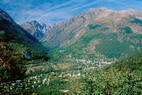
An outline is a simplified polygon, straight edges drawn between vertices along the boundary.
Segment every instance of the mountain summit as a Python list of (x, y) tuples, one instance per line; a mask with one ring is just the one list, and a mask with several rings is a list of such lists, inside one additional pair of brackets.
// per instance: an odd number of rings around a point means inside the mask
[(21, 26), (35, 37), (40, 40), (49, 29), (50, 29), (52, 28), (44, 23), (40, 23), (35, 20), (34, 20), (30, 22), (26, 22), (21, 25)]

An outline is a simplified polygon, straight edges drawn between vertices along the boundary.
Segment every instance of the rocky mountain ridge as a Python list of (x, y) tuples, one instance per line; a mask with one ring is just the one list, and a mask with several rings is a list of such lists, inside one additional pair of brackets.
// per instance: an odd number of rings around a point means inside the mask
[(33, 21), (23, 23), (21, 26), (31, 34), (35, 37), (40, 40), (40, 38), (41, 40), (43, 36), (44, 38), (45, 33), (49, 31), (48, 30), (52, 29), (51, 28), (51, 26), (47, 25), (46, 24), (41, 22), (42, 23), (35, 21), (37, 20), (33, 20)]
[[(117, 32), (117, 28), (119, 28), (121, 26), (128, 26), (130, 24), (129, 22), (131, 20), (135, 18), (136, 19), (141, 19), (142, 13), (142, 11), (140, 10), (134, 10), (130, 9), (122, 11), (115, 11), (105, 8), (91, 8), (88, 12), (82, 13), (74, 17), (69, 20), (59, 23), (52, 27), (46, 35), (46, 37), (44, 37), (44, 41), (49, 41), (49, 42), (51, 45), (52, 46), (56, 45), (65, 46), (68, 44), (70, 44), (70, 45), (75, 42), (74, 39), (81, 37), (81, 33), (80, 35), (79, 31), (82, 33), (81, 31), (85, 31), (85, 27), (90, 24), (102, 24), (106, 26), (104, 27), (108, 27), (112, 29), (109, 29), (114, 32)], [(131, 24), (131, 26), (135, 33), (136, 32), (141, 29), (141, 27), (137, 25), (138, 30), (133, 26)], [(72, 34), (75, 37), (68, 42), (67, 40), (70, 40), (67, 38), (72, 38)], [(62, 36), (62, 35), (66, 35), (67, 36)], [(129, 21), (128, 20), (129, 18)], [(51, 42), (53, 43), (50, 43)]]

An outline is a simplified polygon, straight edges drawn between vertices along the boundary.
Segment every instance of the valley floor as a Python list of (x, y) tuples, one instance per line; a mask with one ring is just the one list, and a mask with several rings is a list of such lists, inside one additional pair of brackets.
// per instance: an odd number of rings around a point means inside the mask
[[(15, 94), (20, 95), (18, 94), (29, 95), (101, 95), (99, 94), (106, 95), (142, 95), (142, 77), (141, 75), (142, 71), (141, 56), (136, 55), (132, 58), (124, 59), (121, 61), (115, 62), (110, 62), (102, 60), (100, 61), (96, 61), (81, 59), (72, 59), (71, 61), (67, 60), (67, 61), (60, 59), (62, 60), (51, 60), (51, 58), (48, 62), (44, 61), (40, 61), (35, 64), (30, 64), (25, 66), (28, 68), (26, 77), (22, 80), (11, 81), (11, 82), (0, 83), (1, 92), (5, 95), (6, 94)], [(33, 61), (33, 63), (35, 62), (37, 61)]]
[(54, 94), (59, 95), (57, 94), (71, 93), (73, 88), (78, 86), (78, 84), (74, 84), (74, 82), (76, 83), (81, 77), (85, 77), (86, 73), (86, 71), (100, 68), (105, 65), (110, 64), (110, 62), (106, 62), (100, 61), (102, 62), (96, 62), (96, 64), (93, 62), (82, 59), (78, 60), (79, 59), (76, 59), (76, 63), (74, 62), (57, 63), (53, 61), (45, 62), (37, 64), (33, 64), (27, 65), (28, 70), (27, 73), (27, 77), (23, 80), (18, 80), (5, 83), (0, 83), (0, 87), (3, 88), (3, 92), (8, 93), (24, 93), (28, 94), (37, 93), (42, 95), (43, 94)]

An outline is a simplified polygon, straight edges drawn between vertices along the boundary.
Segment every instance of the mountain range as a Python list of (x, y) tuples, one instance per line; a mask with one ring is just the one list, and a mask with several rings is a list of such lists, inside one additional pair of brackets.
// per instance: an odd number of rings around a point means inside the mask
[(64, 54), (67, 58), (70, 54), (74, 57), (83, 58), (90, 58), (94, 57), (101, 58), (110, 58), (108, 59), (115, 58), (122, 58), (137, 52), (141, 50), (142, 48), (141, 44), (142, 32), (142, 10), (135, 10), (131, 9), (120, 11), (115, 11), (105, 8), (91, 8), (89, 11), (79, 14), (72, 18), (68, 20), (56, 24), (43, 35), (45, 35), (41, 40), (45, 46), (47, 46), (53, 48), (59, 48), (63, 50), (65, 50)]
[[(70, 19), (56, 24), (52, 26), (52, 27), (43, 23), (40, 23), (36, 21), (36, 20), (23, 23), (20, 28), (26, 30), (25, 32), (32, 40), (36, 41), (40, 40), (45, 47), (51, 48), (51, 55), (56, 53), (58, 56), (62, 55), (65, 59), (69, 57), (76, 58), (97, 59), (101, 58), (102, 59), (116, 59), (126, 57), (140, 51), (142, 47), (141, 43), (142, 43), (141, 39), (142, 37), (142, 18), (141, 13), (142, 15), (142, 10), (135, 10), (131, 9), (120, 11), (115, 11), (105, 8), (92, 8), (86, 12), (82, 13), (79, 14)], [(6, 18), (10, 21), (13, 21), (10, 17)], [(64, 52), (61, 53), (62, 49)]]

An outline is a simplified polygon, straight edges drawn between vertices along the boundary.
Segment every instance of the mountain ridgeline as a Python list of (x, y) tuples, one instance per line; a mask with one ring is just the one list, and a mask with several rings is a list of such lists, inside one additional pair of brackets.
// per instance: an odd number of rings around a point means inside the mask
[(109, 9), (103, 8), (91, 8), (90, 10), (84, 13), (82, 13), (74, 17), (69, 20), (59, 23), (55, 24), (51, 29), (46, 32), (42, 40), (43, 44), (52, 48), (57, 48), (57, 54), (59, 50), (64, 50), (64, 58), (71, 56), (74, 58), (102, 58), (106, 58), (110, 59), (126, 57), (127, 56), (140, 51), (142, 48), (142, 10), (134, 10), (130, 9), (121, 11), (114, 11)]

